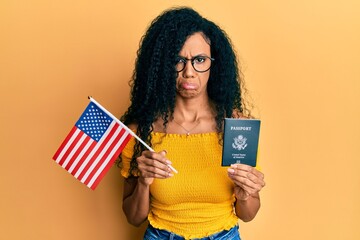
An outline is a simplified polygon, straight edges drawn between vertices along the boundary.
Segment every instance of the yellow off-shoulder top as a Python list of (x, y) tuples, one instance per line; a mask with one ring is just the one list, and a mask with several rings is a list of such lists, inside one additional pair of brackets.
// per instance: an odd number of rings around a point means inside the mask
[[(155, 179), (153, 183), (150, 187), (151, 201), (151, 209), (148, 215), (148, 220), (153, 227), (170, 231), (187, 238), (201, 238), (223, 230), (228, 230), (237, 224), (238, 219), (234, 212), (233, 206), (235, 199), (233, 192), (234, 185), (227, 175), (227, 168), (221, 166), (222, 147), (219, 143), (220, 134), (216, 133), (203, 133), (187, 135), (181, 134), (152, 133), (152, 137), (153, 149), (157, 152), (163, 150), (167, 150), (167, 158), (172, 162), (172, 166), (179, 172), (172, 177), (167, 179)], [(130, 160), (133, 154), (133, 148), (135, 141), (133, 137), (124, 149), (122, 153), (122, 164), (121, 173), (126, 179), (129, 175)]]

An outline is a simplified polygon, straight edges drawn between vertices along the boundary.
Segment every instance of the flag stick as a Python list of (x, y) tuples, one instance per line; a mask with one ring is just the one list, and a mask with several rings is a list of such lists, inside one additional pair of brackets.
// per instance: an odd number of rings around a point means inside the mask
[[(112, 114), (108, 111), (102, 106), (93, 98), (90, 96), (88, 96), (88, 99), (98, 106), (98, 107), (111, 117), (124, 128), (134, 137), (141, 143), (150, 151), (155, 152), (151, 147), (147, 144), (138, 136), (130, 129), (118, 119)], [(176, 173), (178, 173), (178, 172), (175, 168), (170, 165), (168, 165), (170, 169)]]

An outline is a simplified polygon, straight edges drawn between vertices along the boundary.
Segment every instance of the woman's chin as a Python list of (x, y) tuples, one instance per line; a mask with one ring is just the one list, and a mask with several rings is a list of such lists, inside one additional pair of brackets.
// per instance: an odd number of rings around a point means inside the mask
[(182, 90), (177, 90), (177, 94), (182, 97), (185, 98), (191, 98), (195, 97), (199, 95), (199, 92), (195, 89), (180, 89)]

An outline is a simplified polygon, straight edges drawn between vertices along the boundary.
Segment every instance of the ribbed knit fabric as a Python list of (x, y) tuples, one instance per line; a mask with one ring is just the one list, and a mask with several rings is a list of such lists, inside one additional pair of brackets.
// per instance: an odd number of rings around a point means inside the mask
[[(150, 187), (151, 199), (151, 210), (148, 216), (148, 220), (153, 227), (170, 231), (187, 238), (201, 238), (223, 230), (227, 230), (236, 225), (238, 220), (234, 212), (233, 205), (235, 198), (233, 194), (233, 184), (227, 175), (227, 167), (221, 167), (221, 159), (222, 147), (219, 143), (219, 133), (210, 133), (192, 134), (188, 136), (184, 134), (175, 134), (153, 133), (152, 136), (153, 147), (155, 151), (167, 150), (166, 157), (172, 162), (172, 166), (180, 172), (169, 179), (155, 179), (153, 183)], [(133, 153), (134, 138), (127, 145), (122, 153), (123, 167), (122, 165), (121, 173), (125, 178), (129, 176), (129, 163)]]

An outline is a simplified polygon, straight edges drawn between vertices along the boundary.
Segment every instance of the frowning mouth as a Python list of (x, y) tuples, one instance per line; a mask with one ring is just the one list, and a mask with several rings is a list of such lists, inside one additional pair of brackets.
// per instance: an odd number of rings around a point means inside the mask
[(184, 83), (180, 83), (179, 85), (181, 89), (188, 90), (193, 90), (197, 89), (198, 85), (198, 84), (186, 82), (182, 82)]

